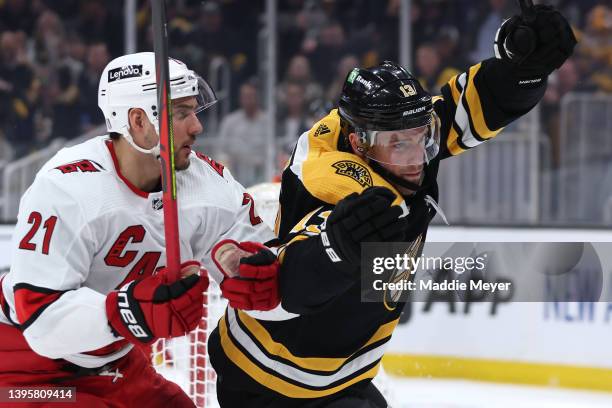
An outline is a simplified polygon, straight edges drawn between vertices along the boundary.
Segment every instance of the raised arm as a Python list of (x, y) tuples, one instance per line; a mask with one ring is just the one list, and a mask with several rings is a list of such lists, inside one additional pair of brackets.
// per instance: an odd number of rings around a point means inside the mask
[(455, 156), (496, 136), (505, 126), (530, 111), (542, 98), (546, 89), (548, 75), (563, 64), (573, 51), (576, 41), (569, 23), (557, 10), (550, 6), (539, 5), (534, 7), (525, 7), (522, 14), (505, 21), (497, 32), (494, 43), (495, 58), (488, 59), (471, 67), (465, 72), (452, 78), (442, 89), (442, 95), (434, 98), (434, 107), (442, 121), (442, 134), (440, 158)]

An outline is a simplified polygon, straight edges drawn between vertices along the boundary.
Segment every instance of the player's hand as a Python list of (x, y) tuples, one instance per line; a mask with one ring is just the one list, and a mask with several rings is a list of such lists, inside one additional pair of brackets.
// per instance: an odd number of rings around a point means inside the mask
[(211, 255), (214, 262), (225, 277), (220, 285), (222, 296), (228, 300), (231, 307), (243, 310), (256, 310), (265, 311), (273, 309), (280, 303), (278, 275), (280, 266), (275, 254), (262, 244), (254, 242), (245, 242), (239, 243), (232, 240), (223, 240), (216, 244)]
[(528, 1), (523, 1), (523, 14), (514, 16), (504, 22), (496, 34), (495, 43), (495, 51), (496, 57), (514, 64), (519, 83), (524, 85), (539, 84), (553, 71), (561, 66), (571, 55), (577, 42), (570, 25), (563, 15), (552, 6), (544, 5), (527, 5)]
[(174, 282), (170, 282), (167, 269), (162, 269), (155, 275), (139, 280), (132, 281), (124, 285), (121, 289), (111, 292), (106, 299), (106, 310), (110, 326), (115, 333), (134, 343), (140, 343), (149, 344), (159, 338), (168, 338), (182, 336), (196, 328), (203, 315), (203, 293), (208, 288), (209, 280), (205, 270), (201, 268), (198, 261), (190, 261), (181, 264), (181, 272), (182, 278)]
[(401, 206), (391, 205), (395, 198), (393, 192), (384, 187), (370, 187), (361, 194), (354, 193), (346, 197), (338, 203), (330, 215), (321, 234), (321, 238), (327, 254), (333, 262), (347, 261), (353, 269), (360, 266), (361, 256), (361, 242), (386, 242), (403, 241), (408, 224), (406, 217), (400, 217), (402, 213)]

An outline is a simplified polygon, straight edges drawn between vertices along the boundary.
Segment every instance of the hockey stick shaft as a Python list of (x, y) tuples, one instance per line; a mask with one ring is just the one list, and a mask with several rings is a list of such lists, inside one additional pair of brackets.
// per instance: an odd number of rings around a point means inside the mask
[(162, 177), (164, 225), (166, 252), (166, 264), (172, 281), (178, 280), (180, 276), (180, 255), (176, 179), (174, 160), (174, 143), (172, 119), (172, 108), (168, 56), (167, 22), (166, 15), (165, 0), (151, 0), (152, 11), (153, 38), (156, 63), (156, 74), (158, 105), (158, 115), (160, 143), (160, 157)]

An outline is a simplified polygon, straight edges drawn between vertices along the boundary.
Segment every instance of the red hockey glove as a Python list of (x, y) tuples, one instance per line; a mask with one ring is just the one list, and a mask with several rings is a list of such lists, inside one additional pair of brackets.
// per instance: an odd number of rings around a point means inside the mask
[(239, 243), (232, 240), (223, 240), (216, 244), (212, 251), (212, 259), (225, 277), (220, 286), (223, 297), (227, 299), (231, 307), (243, 310), (257, 310), (264, 311), (274, 309), (280, 302), (278, 283), (279, 264), (275, 255), (266, 247), (260, 243), (250, 242)]
[(209, 280), (205, 270), (201, 269), (198, 261), (190, 261), (182, 264), (181, 269), (182, 278), (174, 282), (170, 282), (166, 268), (162, 269), (155, 275), (139, 280), (132, 281), (126, 284), (120, 289), (109, 293), (106, 299), (106, 310), (110, 326), (114, 333), (125, 338), (131, 342), (149, 344), (159, 338), (168, 338), (182, 336), (193, 330), (201, 320), (203, 313), (203, 293), (208, 288)]

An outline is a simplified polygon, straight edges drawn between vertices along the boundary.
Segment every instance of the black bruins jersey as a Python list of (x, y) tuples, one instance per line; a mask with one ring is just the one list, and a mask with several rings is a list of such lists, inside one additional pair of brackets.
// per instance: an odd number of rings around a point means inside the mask
[[(361, 286), (358, 280), (338, 270), (325, 253), (320, 235), (320, 225), (332, 211), (336, 203), (353, 192), (361, 192), (370, 186), (385, 186), (396, 194), (394, 204), (401, 205), (416, 226), (407, 245), (412, 246), (417, 257), (424, 243), (428, 225), (436, 212), (429, 206), (416, 207), (414, 196), (404, 197), (358, 156), (343, 150), (339, 115), (333, 110), (299, 138), (289, 163), (283, 172), (279, 208), (275, 230), (282, 245), (279, 252), (281, 264), (280, 289), (283, 310), (293, 313), (282, 320), (268, 320), (229, 308), (211, 337), (209, 348), (212, 362), (222, 381), (234, 388), (255, 394), (269, 393), (271, 400), (285, 401), (273, 406), (290, 406), (289, 400), (325, 398), (367, 384), (377, 373), (385, 348), (399, 319), (404, 304), (361, 302)], [(468, 71), (452, 78), (442, 89), (442, 95), (433, 98), (434, 107), (442, 123), (440, 153), (427, 167), (429, 183), (421, 194), (437, 199), (436, 177), (440, 160), (460, 154), (496, 136), (508, 123), (529, 111), (543, 95), (546, 86), (519, 88), (507, 81), (508, 68), (499, 61), (492, 59), (471, 67)]]

